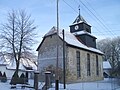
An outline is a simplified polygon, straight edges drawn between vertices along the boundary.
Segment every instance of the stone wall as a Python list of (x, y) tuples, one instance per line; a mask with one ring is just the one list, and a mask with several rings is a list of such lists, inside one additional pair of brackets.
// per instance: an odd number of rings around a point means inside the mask
[[(98, 55), (99, 61), (99, 73), (100, 73), (98, 77), (96, 74), (96, 55), (98, 54), (82, 50), (68, 46), (65, 47), (66, 51), (66, 56), (65, 54), (66, 58), (66, 76), (67, 82), (73, 82), (90, 81), (94, 81), (103, 79), (102, 62), (102, 56), (100, 55)], [(39, 49), (38, 54), (38, 69), (40, 72), (41, 73), (45, 71), (48, 66), (53, 65), (55, 67), (56, 67), (57, 53), (56, 54), (57, 50), (57, 40), (58, 40), (59, 48), (59, 67), (62, 68), (63, 68), (63, 43), (61, 39), (57, 39), (58, 38), (57, 35), (51, 35), (53, 36), (46, 37), (44, 40), (44, 41)], [(81, 77), (78, 78), (77, 75), (77, 68), (76, 55), (76, 51), (80, 51), (80, 55), (81, 71)], [(87, 53), (91, 54), (90, 55), (90, 59), (91, 63), (90, 61), (91, 69), (91, 76), (87, 76)]]
[(53, 36), (46, 37), (40, 48), (38, 52), (38, 69), (41, 73), (41, 71), (45, 71), (45, 68), (51, 65), (54, 65), (52, 66), (56, 67), (57, 53), (57, 40), (58, 42), (59, 52), (58, 59), (59, 57), (58, 63), (59, 61), (59, 67), (63, 68), (62, 67), (63, 57), (63, 46), (62, 48), (63, 43), (61, 39), (56, 39), (58, 38), (57, 35), (51, 35)]
[[(102, 66), (103, 68), (102, 63), (102, 55), (99, 55), (95, 53), (90, 52), (78, 49), (77, 49), (70, 47), (68, 49), (68, 63), (67, 70), (68, 70), (67, 72), (69, 73), (67, 77), (67, 81), (70, 82), (76, 82), (87, 81), (91, 81), (102, 80), (103, 78), (103, 70)], [(76, 51), (80, 51), (80, 59), (81, 67), (80, 65), (81, 71), (81, 77), (77, 77), (77, 66), (76, 55)], [(89, 76), (87, 76), (87, 53), (91, 54), (90, 55), (90, 65), (91, 75)], [(96, 55), (98, 55), (99, 66), (99, 75), (100, 76), (96, 75)]]

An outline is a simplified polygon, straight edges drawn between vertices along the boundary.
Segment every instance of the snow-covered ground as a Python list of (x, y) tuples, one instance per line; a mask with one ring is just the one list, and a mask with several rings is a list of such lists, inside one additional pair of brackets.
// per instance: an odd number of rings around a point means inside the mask
[[(66, 90), (120, 90), (120, 86), (118, 86), (118, 84), (115, 79), (105, 79), (101, 81), (91, 82), (77, 83), (71, 84), (67, 84), (66, 87), (67, 87)], [(12, 90), (9, 88), (11, 88), (11, 84), (10, 86), (9, 82), (5, 83), (1, 83), (0, 81), (0, 90)], [(17, 89), (11, 89), (13, 90), (35, 90), (30, 88), (20, 89), (22, 88), (18, 86)], [(61, 84), (59, 85), (60, 89), (58, 90), (64, 90), (63, 87), (63, 85)], [(43, 83), (39, 83), (39, 88), (40, 90), (43, 85)], [(32, 86), (33, 84), (33, 80), (30, 80), (29, 82)], [(55, 88), (50, 88), (49, 90), (55, 90)], [(52, 86), (54, 87), (54, 85)]]
[[(119, 87), (118, 83), (116, 79), (107, 79), (109, 78), (105, 79), (101, 81), (91, 82), (77, 83), (71, 84), (67, 84), (67, 89), (66, 90), (120, 90), (120, 85)], [(60, 85), (60, 87), (61, 89), (59, 90), (64, 90), (63, 87), (63, 85)], [(52, 89), (48, 89), (51, 90), (56, 90), (54, 88), (50, 88)]]

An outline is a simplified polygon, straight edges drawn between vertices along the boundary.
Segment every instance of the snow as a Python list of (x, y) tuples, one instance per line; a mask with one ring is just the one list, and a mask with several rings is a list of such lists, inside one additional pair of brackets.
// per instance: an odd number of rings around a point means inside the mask
[[(66, 90), (120, 90), (120, 86), (118, 86), (117, 82), (116, 84), (116, 79), (107, 79), (109, 78), (102, 80), (102, 81), (88, 82), (79, 83), (69, 84), (66, 85)], [(61, 84), (59, 85), (60, 89), (60, 90), (64, 90), (63, 87), (63, 85)], [(48, 90), (55, 90), (55, 88), (51, 88)]]
[(34, 62), (28, 59), (21, 59), (21, 63), (25, 66), (28, 67), (32, 67), (33, 70), (37, 70), (37, 67)]
[(45, 34), (44, 38), (46, 36), (48, 36), (57, 32), (56, 30), (57, 30), (55, 26), (53, 26), (49, 32)]
[[(28, 67), (32, 67), (33, 70), (37, 70), (37, 66), (31, 61), (27, 59), (21, 59), (20, 62), (19, 69), (22, 70), (26, 70), (25, 66)], [(9, 64), (5, 67), (7, 67), (7, 69), (16, 69), (16, 62), (14, 58), (13, 60), (11, 60)]]
[(75, 22), (70, 25), (70, 26), (74, 25), (85, 22), (83, 21), (78, 21), (80, 22)]
[[(11, 81), (9, 81), (5, 83), (0, 82), (0, 90), (34, 90), (34, 89), (27, 88), (23, 89), (21, 89), (21, 85), (19, 85), (18, 83), (17, 88), (13, 89), (11, 89), (11, 85), (8, 83)], [(33, 81), (32, 82), (33, 84)]]
[[(81, 83), (83, 82), (80, 83), (66, 84), (66, 90), (120, 90), (120, 86), (117, 84), (116, 79), (112, 78), (111, 79), (107, 78), (101, 81), (89, 82), (85, 82)], [(9, 80), (7, 83), (1, 83), (0, 81), (0, 90), (35, 90), (31, 88), (30, 88), (20, 89), (22, 88), (18, 85), (17, 84), (17, 89), (10, 89), (11, 85), (9, 84)], [(42, 86), (43, 88), (44, 83), (43, 82), (39, 82), (39, 90), (41, 90)], [(60, 89), (58, 90), (65, 90), (63, 88), (63, 84), (59, 84)], [(29, 83), (32, 87), (34, 82), (33, 80), (29, 80)], [(51, 85), (54, 87), (52, 88), (48, 89), (50, 90), (55, 90), (55, 84)]]
[[(104, 53), (99, 50), (91, 47), (87, 47), (87, 46), (83, 44), (79, 41), (78, 40), (73, 34), (67, 31), (65, 33), (65, 40), (68, 44), (79, 47), (80, 48), (81, 48), (91, 51), (96, 52), (102, 54)], [(61, 32), (59, 36), (62, 38), (63, 38), (63, 36)]]
[(75, 32), (72, 34), (77, 35), (81, 35), (86, 34), (92, 36), (90, 37), (95, 37), (96, 39), (96, 37), (89, 33), (84, 30), (82, 31)]
[(110, 65), (109, 61), (103, 61), (103, 69), (111, 69), (111, 65)]

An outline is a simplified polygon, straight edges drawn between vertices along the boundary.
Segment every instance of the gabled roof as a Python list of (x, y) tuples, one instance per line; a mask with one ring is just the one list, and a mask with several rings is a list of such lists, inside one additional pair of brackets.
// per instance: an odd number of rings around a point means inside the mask
[(54, 26), (53, 26), (48, 33), (45, 34), (44, 37), (58, 33), (57, 32), (57, 28)]
[[(5, 67), (8, 69), (16, 69), (16, 62), (14, 58), (12, 61), (11, 59), (11, 62)], [(25, 68), (22, 63), (20, 63), (19, 68), (21, 70), (25, 70)]]
[[(37, 66), (31, 61), (29, 59), (25, 59), (21, 58), (20, 61), (19, 69), (22, 70), (28, 70), (28, 68), (32, 69), (33, 70), (37, 70)], [(6, 66), (8, 70), (9, 69), (16, 69), (16, 63), (15, 59), (12, 59), (8, 65)]]
[[(76, 35), (74, 35), (68, 31), (65, 31), (65, 42), (70, 45), (73, 46), (86, 50), (97, 53), (102, 54), (104, 53), (99, 50), (91, 47), (88, 47), (80, 42), (75, 36)], [(57, 32), (57, 28), (55, 26), (53, 27), (52, 28), (47, 34), (46, 33), (43, 39), (44, 41), (44, 38), (50, 35), (56, 34)], [(61, 28), (59, 31), (59, 36), (62, 40), (63, 39), (62, 30)], [(38, 51), (41, 45), (41, 43), (37, 49), (37, 51)], [(49, 34), (49, 32), (50, 32), (50, 33)], [(42, 40), (42, 42), (43, 42), (43, 41)]]

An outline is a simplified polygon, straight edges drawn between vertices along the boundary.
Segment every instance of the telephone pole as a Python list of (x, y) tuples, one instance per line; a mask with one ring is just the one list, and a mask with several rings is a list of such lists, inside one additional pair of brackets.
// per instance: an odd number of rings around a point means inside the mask
[(55, 84), (55, 90), (59, 90), (59, 78), (58, 69), (58, 65), (59, 57), (58, 59), (59, 53), (59, 46), (58, 42), (59, 36), (59, 13), (58, 12), (59, 8), (58, 10), (59, 5), (58, 7), (59, 0), (57, 0), (57, 52), (56, 65), (56, 70), (55, 79), (56, 77)]
[(65, 90), (66, 88), (66, 71), (65, 62), (66, 64), (65, 59), (65, 39), (64, 28), (62, 32), (63, 34), (63, 85)]

